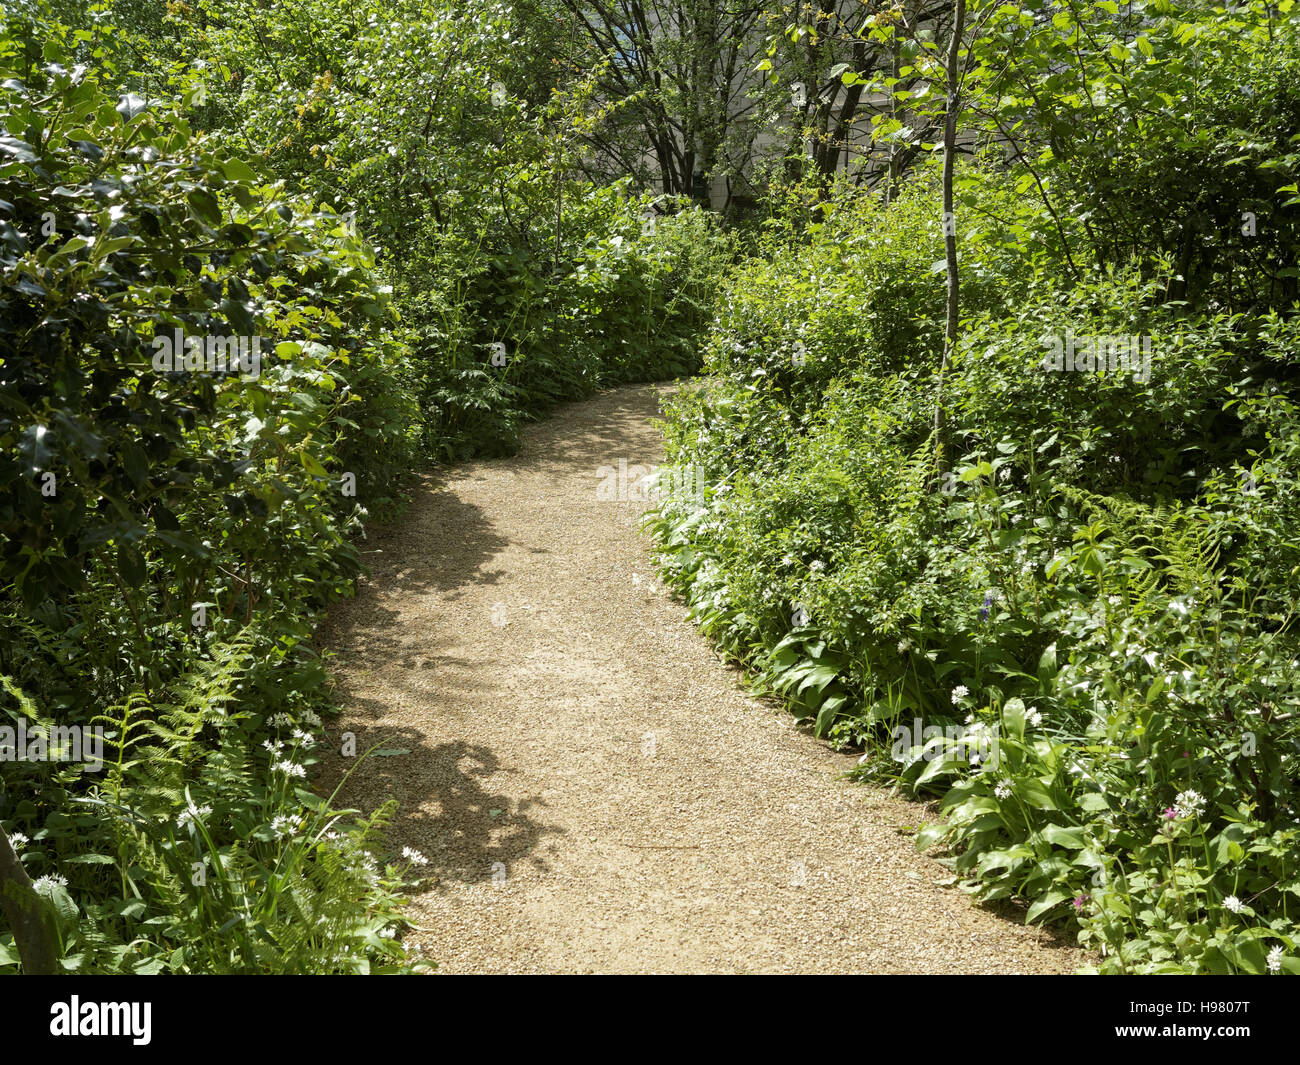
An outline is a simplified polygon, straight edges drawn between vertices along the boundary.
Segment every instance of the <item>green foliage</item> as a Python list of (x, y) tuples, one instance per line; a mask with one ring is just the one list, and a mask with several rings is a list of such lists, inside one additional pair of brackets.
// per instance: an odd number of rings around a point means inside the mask
[(557, 91), (515, 45), (520, 19), (500, 4), (363, 3), (341, 18), (334, 4), (305, 0), (267, 10), (219, 0), (141, 8), (130, 0), (106, 0), (91, 7), (23, 2), (7, 15), (0, 41), (0, 468), (11, 489), (0, 507), (0, 663), (16, 716), (38, 715), (42, 729), (105, 726), (115, 767), (101, 780), (78, 766), (4, 762), (0, 816), (28, 840), (22, 856), (59, 916), (65, 967), (79, 971), (358, 972), (408, 967), (397, 942), (400, 874), (380, 861), (387, 808), (361, 820), (315, 797), (299, 783), (328, 706), (325, 665), (312, 639), (318, 611), (354, 587), (364, 520), (398, 513), (405, 474), (419, 462), (511, 450), (523, 419), (611, 384), (689, 374), (697, 365), (694, 342), (734, 243), (704, 211), (581, 178), (580, 140), (607, 114), (582, 78)]
[[(0, 464), (10, 489), (0, 509), (0, 667), (26, 718), (36, 707), (43, 728), (87, 727), (107, 714), (120, 760), (101, 788), (82, 766), (5, 761), (0, 815), (37, 844), (22, 855), (60, 915), (67, 968), (88, 971), (348, 970), (400, 961), (400, 949), (374, 939), (395, 920), (394, 880), (366, 871), (384, 816), (365, 821), (327, 856), (319, 840), (279, 841), (259, 826), (294, 813), (306, 800), (272, 773), (249, 713), (304, 715), (323, 705), (321, 662), (309, 644), (313, 612), (349, 590), (360, 563), (349, 541), (370, 507), (392, 513), (415, 449), (415, 408), (394, 380), (404, 358), (370, 252), (335, 215), (258, 178), (246, 162), (193, 131), (175, 106), (117, 91), (111, 68), (75, 63), (86, 39), (15, 19), (0, 38), (0, 213), (0, 370)], [(177, 840), (187, 805), (218, 810), (204, 844)], [(180, 361), (165, 361), (177, 337), (243, 337), (234, 349), (179, 347)], [(317, 801), (306, 828), (315, 833), (337, 816)], [(207, 858), (213, 876), (198, 890), (189, 863)]]
[[(1072, 274), (1031, 247), (1017, 260), (994, 227), (962, 236), (962, 272), (973, 279), (960, 346), (942, 386), (956, 452), (950, 472), (934, 467), (933, 433), (943, 278), (928, 269), (937, 247), (932, 190), (920, 179), (891, 204), (834, 201), (792, 254), (737, 269), (710, 334), (706, 380), (669, 411), (670, 463), (702, 467), (709, 487), (668, 499), (648, 521), (660, 544), (662, 572), (708, 635), (748, 669), (755, 688), (782, 696), (796, 715), (837, 745), (866, 747), (858, 775), (941, 797), (942, 819), (918, 833), (918, 847), (942, 846), (957, 882), (982, 899), (1023, 899), (1028, 919), (1070, 921), (1083, 943), (1103, 950), (1102, 971), (1300, 972), (1295, 953), (1297, 728), (1290, 715), (1297, 665), (1294, 388), (1284, 367), (1295, 342), (1293, 316), (1190, 312), (1165, 300), (1172, 268), (1157, 246), (1146, 260)], [(1139, 337), (1133, 362), (1080, 372), (1054, 372), (1044, 364), (1056, 338)], [(993, 216), (1006, 212), (1005, 180), (969, 167), (963, 179), (969, 206)]]
[[(21, 859), (58, 916), (63, 968), (68, 971), (154, 973), (311, 973), (401, 971), (409, 964), (394, 934), (403, 927), (400, 893), (409, 863), (380, 865), (383, 829), (391, 808), (358, 819), (355, 811), (334, 809), (298, 782), (314, 762), (321, 720), (312, 713), (265, 715), (248, 707), (246, 695), (253, 641), (241, 634), (153, 699), (138, 691), (93, 720), (104, 731), (107, 755), (102, 775), (80, 764), (27, 766), (23, 782), (27, 796), (13, 806), (8, 832), (21, 841)], [(14, 964), (17, 955), (0, 943), (0, 966)], [(28, 726), (50, 733), (52, 722), (36, 717)], [(6, 679), (11, 694), (25, 699)]]
[(326, 0), (300, 0), (268, 19), (227, 0), (205, 0), (170, 17), (182, 53), (206, 57), (202, 69), (177, 69), (156, 49), (152, 72), (192, 102), (196, 81), (207, 87), (191, 118), (254, 166), (348, 215), (356, 229), (377, 246), (412, 355), (400, 379), (422, 409), (421, 449), (435, 459), (510, 452), (517, 446), (520, 423), (557, 403), (617, 383), (675, 376), (695, 369), (694, 336), (731, 247), (709, 215), (664, 200), (654, 229), (643, 222), (652, 205), (620, 184), (596, 186), (582, 177), (582, 144), (617, 108), (594, 98), (595, 74), (558, 85), (523, 46), (547, 30), (503, 5), (487, 0), (455, 5), (398, 0), (368, 0), (342, 19)]

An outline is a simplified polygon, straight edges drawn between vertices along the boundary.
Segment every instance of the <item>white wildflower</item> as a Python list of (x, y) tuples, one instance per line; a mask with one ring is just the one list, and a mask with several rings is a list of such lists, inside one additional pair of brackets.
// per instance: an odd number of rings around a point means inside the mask
[(273, 833), (277, 838), (286, 838), (295, 835), (302, 825), (302, 817), (298, 815), (279, 815), (273, 819), (270, 826)]
[(995, 796), (999, 799), (1008, 799), (1012, 794), (1012, 788), (1005, 782), (1000, 782), (994, 789)]
[(38, 893), (47, 895), (51, 893), (55, 886), (66, 887), (68, 882), (66, 878), (58, 874), (48, 874), (39, 878), (32, 883), (33, 889)]
[(1030, 707), (1025, 719), (1033, 727), (1037, 727), (1041, 725), (1042, 721), (1042, 713), (1035, 707)]
[(305, 777), (306, 772), (304, 767), (289, 760), (283, 760), (274, 764), (273, 768), (284, 773), (290, 777), (300, 778)]
[(409, 847), (403, 847), (402, 852), (402, 857), (416, 865), (428, 865), (428, 859), (419, 851)]
[(910, 640), (905, 638), (905, 639), (899, 641), (897, 648), (899, 654), (904, 654), (908, 652), (912, 649), (912, 644)]
[(177, 818), (177, 828), (183, 828), (197, 818), (201, 818), (211, 813), (213, 808), (209, 805), (204, 805), (197, 808), (191, 804), (188, 808), (180, 813)]
[(969, 695), (969, 689), (964, 685), (958, 685), (953, 690), (951, 694), (951, 702), (956, 705)]
[(318, 714), (312, 711), (304, 711), (301, 715), (302, 721), (308, 726), (312, 728), (321, 728), (322, 721)]
[(29, 837), (20, 832), (14, 832), (8, 835), (13, 850), (16, 853), (25, 845), (30, 842)]
[(303, 747), (308, 748), (314, 747), (316, 742), (313, 736), (304, 730), (298, 729), (294, 729), (292, 734), (294, 738), (298, 740)]
[(1281, 963), (1284, 956), (1284, 952), (1282, 947), (1279, 945), (1272, 948), (1267, 955), (1266, 964), (1269, 972), (1274, 973), (1280, 972), (1281, 968)]
[(1242, 905), (1238, 897), (1234, 895), (1230, 895), (1224, 899), (1224, 906), (1232, 913), (1239, 913)]
[(291, 718), (286, 713), (276, 713), (269, 718), (269, 723), (272, 727), (283, 728), (287, 728), (292, 727), (293, 723)]
[(1191, 817), (1199, 817), (1204, 810), (1205, 800), (1198, 792), (1189, 789), (1178, 794), (1175, 799), (1175, 806), (1180, 816)]

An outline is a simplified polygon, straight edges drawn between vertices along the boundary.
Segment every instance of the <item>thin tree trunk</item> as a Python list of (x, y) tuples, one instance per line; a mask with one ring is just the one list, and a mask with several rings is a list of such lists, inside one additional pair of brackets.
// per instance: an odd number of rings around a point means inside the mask
[(54, 975), (58, 973), (58, 947), (52, 914), (46, 902), (35, 890), (31, 881), (13, 849), (5, 831), (0, 827), (0, 906), (12, 931), (25, 975)]
[(553, 273), (558, 276), (560, 268), (562, 206), (562, 172), (558, 155), (557, 154), (556, 171), (556, 195), (554, 241), (553, 256)]
[(943, 392), (944, 380), (957, 344), (959, 317), (959, 282), (953, 192), (953, 178), (959, 109), (959, 56), (965, 22), (966, 0), (954, 0), (954, 21), (947, 54), (947, 95), (944, 127), (942, 185), (946, 270), (947, 278), (945, 339), (936, 392), (934, 426), (937, 472), (940, 478), (950, 469), (950, 458), (946, 444), (947, 429)]

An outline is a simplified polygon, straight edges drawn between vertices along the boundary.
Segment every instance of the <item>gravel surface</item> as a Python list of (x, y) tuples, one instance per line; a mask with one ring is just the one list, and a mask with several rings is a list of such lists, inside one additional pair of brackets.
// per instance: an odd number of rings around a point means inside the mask
[(744, 695), (736, 671), (721, 662), (655, 577), (648, 538), (638, 530), (643, 503), (598, 500), (599, 467), (648, 466), (662, 459), (662, 440), (654, 425), (663, 385), (607, 391), (530, 428), (518, 456), (462, 465), (423, 481), (405, 518), (361, 544), (373, 572), (355, 598), (333, 608), (319, 638), (331, 650), (345, 728), (356, 732), (360, 750), (378, 742), (399, 752), (363, 762), (341, 795), (344, 802), (370, 809), (391, 796), (401, 803), (389, 840), (428, 855), (428, 888), (413, 897), (411, 942), (445, 973), (670, 972), (1069, 973), (1086, 957), (1039, 929), (1026, 928), (1013, 908), (996, 913), (937, 883), (947, 871), (915, 850), (902, 830), (928, 817), (927, 808), (839, 778), (854, 763), (795, 727), (787, 712)]

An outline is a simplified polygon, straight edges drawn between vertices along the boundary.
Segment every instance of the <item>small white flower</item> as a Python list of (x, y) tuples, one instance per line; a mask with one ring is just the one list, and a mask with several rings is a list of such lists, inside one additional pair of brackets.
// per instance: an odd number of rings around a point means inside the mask
[(953, 690), (951, 694), (951, 700), (954, 705), (958, 704), (969, 695), (969, 689), (964, 685), (958, 685)]
[(1006, 782), (1000, 782), (994, 789), (995, 796), (999, 799), (1008, 799), (1012, 794), (1012, 789)]
[(322, 724), (321, 718), (314, 711), (304, 711), (301, 715), (303, 722), (308, 726), (314, 728), (320, 728)]
[(295, 835), (301, 827), (303, 819), (301, 815), (279, 815), (272, 820), (271, 825), (272, 832), (279, 838), (286, 838)]
[(9, 835), (10, 842), (15, 854), (25, 845), (30, 842), (29, 837), (20, 832), (14, 832)]
[(824, 562), (820, 560), (815, 560), (808, 565), (811, 572), (819, 572), (823, 570), (825, 566)]
[(908, 652), (912, 649), (912, 644), (910, 640), (905, 638), (905, 639), (899, 641), (897, 647), (899, 654), (904, 654)]
[(301, 729), (294, 729), (292, 734), (294, 738), (298, 740), (301, 746), (305, 748), (310, 748), (315, 746), (316, 742), (311, 734)]
[(1236, 895), (1231, 895), (1224, 899), (1224, 906), (1233, 913), (1239, 913), (1242, 904)]
[(212, 807), (208, 805), (197, 807), (190, 805), (188, 808), (180, 813), (177, 818), (177, 824), (178, 828), (183, 828), (195, 819), (204, 817), (212, 812)]
[(973, 725), (975, 719), (973, 713), (967, 715), (963, 722), (967, 725)]
[(283, 760), (274, 764), (273, 768), (283, 772), (290, 777), (300, 778), (305, 777), (306, 772), (304, 767), (289, 760)]
[(276, 713), (269, 718), (269, 723), (272, 727), (283, 728), (287, 728), (292, 727), (293, 721), (286, 713)]
[(42, 894), (50, 894), (55, 886), (66, 887), (68, 882), (66, 877), (56, 874), (49, 874), (39, 878), (33, 882), (32, 886), (35, 891)]
[(421, 852), (409, 847), (403, 847), (402, 852), (403, 857), (415, 865), (428, 865), (428, 859)]
[(1266, 964), (1269, 972), (1274, 973), (1280, 972), (1281, 968), (1281, 963), (1284, 956), (1284, 952), (1282, 947), (1279, 945), (1272, 948), (1267, 955)]
[(268, 739), (268, 740), (263, 741), (262, 745), (267, 751), (273, 755), (278, 755), (283, 745), (280, 741), (273, 741)]
[(1042, 713), (1035, 707), (1030, 707), (1026, 719), (1032, 727), (1037, 727), (1041, 725), (1042, 721)]
[(1189, 789), (1178, 794), (1175, 799), (1175, 807), (1179, 812), (1179, 816), (1192, 817), (1199, 817), (1205, 807), (1205, 800), (1198, 792)]

